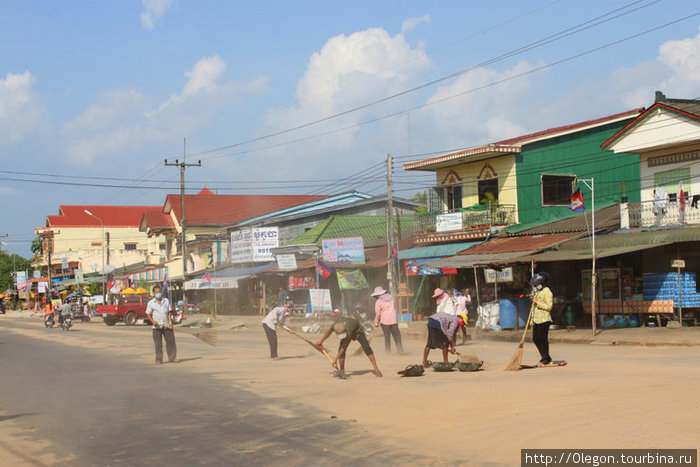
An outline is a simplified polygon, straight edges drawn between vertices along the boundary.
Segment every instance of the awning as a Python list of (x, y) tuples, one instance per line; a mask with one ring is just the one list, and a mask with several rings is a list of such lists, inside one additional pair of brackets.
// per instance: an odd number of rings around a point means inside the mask
[(467, 255), (458, 255), (443, 259), (425, 262), (424, 265), (440, 268), (470, 268), (476, 266), (497, 265), (510, 263), (515, 258), (534, 253), (539, 250), (534, 250), (527, 252), (522, 251), (502, 253)]
[(431, 258), (451, 256), (458, 252), (479, 244), (480, 242), (466, 242), (462, 243), (458, 243), (418, 247), (417, 247), (399, 251), (399, 260), (426, 258)]

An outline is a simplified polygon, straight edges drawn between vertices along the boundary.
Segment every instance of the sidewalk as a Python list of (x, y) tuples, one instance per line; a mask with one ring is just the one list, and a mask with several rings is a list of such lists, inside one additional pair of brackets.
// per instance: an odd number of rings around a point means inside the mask
[[(700, 346), (700, 327), (669, 328), (665, 327), (647, 328), (647, 326), (638, 328), (610, 329), (599, 329), (595, 338), (591, 329), (576, 329), (570, 332), (565, 329), (552, 330), (549, 334), (549, 343), (559, 343), (603, 345), (652, 346)], [(213, 327), (220, 330), (260, 330), (262, 316), (238, 315), (218, 315), (214, 321)], [(477, 340), (487, 340), (507, 342), (520, 342), (523, 330), (483, 331), (472, 327), (467, 330), (471, 338)], [(400, 324), (402, 334), (408, 338), (425, 339), (427, 321), (415, 321)], [(5, 315), (0, 315), (0, 322), (4, 319), (43, 319), (43, 313), (22, 312), (9, 310)], [(304, 325), (320, 321), (316, 319), (308, 319), (298, 316), (293, 316), (288, 319), (288, 326), (298, 330)], [(209, 316), (208, 314), (188, 315), (182, 326), (196, 326), (204, 323)], [(91, 322), (101, 324), (101, 318), (93, 318)], [(322, 332), (326, 331), (326, 326), (330, 324), (322, 321)], [(528, 331), (526, 341), (531, 343), (531, 331)], [(461, 333), (459, 333), (456, 341), (461, 342)]]

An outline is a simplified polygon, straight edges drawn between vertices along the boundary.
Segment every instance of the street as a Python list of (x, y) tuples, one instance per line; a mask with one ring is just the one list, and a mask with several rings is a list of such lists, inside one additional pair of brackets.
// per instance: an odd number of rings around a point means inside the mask
[[(694, 393), (700, 382), (700, 347), (631, 347), (553, 344), (552, 356), (570, 361), (568, 367), (502, 372), (517, 346), (511, 343), (478, 341), (457, 348), (485, 360), (484, 370), (477, 373), (434, 373), (431, 369), (421, 378), (399, 378), (395, 372), (420, 361), (423, 339), (405, 336), (407, 356), (385, 355), (381, 332), (372, 343), (385, 378), (374, 378), (365, 355), (348, 357), (349, 381), (332, 378), (328, 362), (305, 343), (279, 331), (281, 361), (269, 361), (267, 343), (255, 317), (248, 317), (245, 327), (217, 330), (216, 346), (211, 346), (184, 330), (176, 330), (180, 364), (154, 365), (150, 327), (77, 323), (70, 332), (44, 328), (39, 319), (3, 319), (0, 328), (0, 463), (14, 465), (518, 465), (522, 448), (695, 448), (698, 444), (700, 408)], [(526, 344), (524, 364), (536, 359), (533, 344)], [(435, 350), (430, 358), (439, 359)]]

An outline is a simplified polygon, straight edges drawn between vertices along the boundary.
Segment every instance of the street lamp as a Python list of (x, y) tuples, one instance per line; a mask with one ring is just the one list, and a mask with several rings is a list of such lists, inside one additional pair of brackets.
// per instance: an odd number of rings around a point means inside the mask
[(103, 303), (106, 303), (106, 292), (105, 261), (105, 237), (104, 224), (102, 220), (97, 216), (92, 213), (88, 210), (83, 211), (90, 216), (95, 218), (100, 222), (102, 229), (102, 238), (101, 242), (102, 250), (102, 274), (103, 296)]

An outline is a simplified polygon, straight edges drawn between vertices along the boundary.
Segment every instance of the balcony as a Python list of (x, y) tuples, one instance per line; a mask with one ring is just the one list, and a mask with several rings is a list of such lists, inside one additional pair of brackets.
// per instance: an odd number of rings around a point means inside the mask
[(667, 202), (663, 208), (655, 207), (654, 202), (652, 201), (628, 204), (630, 227), (642, 227), (665, 226), (692, 224), (700, 224), (700, 207), (693, 207), (689, 199), (686, 203), (684, 211), (682, 211), (678, 202)]
[(494, 206), (475, 206), (454, 211), (441, 213), (432, 212), (416, 214), (414, 224), (414, 236), (416, 243), (426, 243), (478, 239), (486, 237), (493, 227), (500, 227), (514, 225), (516, 218), (516, 205), (499, 204)]

